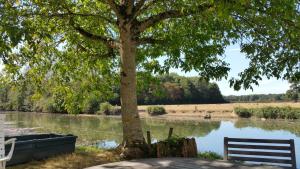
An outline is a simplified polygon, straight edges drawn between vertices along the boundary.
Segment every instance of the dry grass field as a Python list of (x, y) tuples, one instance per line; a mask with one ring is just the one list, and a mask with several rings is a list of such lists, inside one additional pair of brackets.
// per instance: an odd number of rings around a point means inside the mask
[[(286, 102), (282, 102), (284, 103), (237, 103), (215, 104), (202, 104), (180, 105), (160, 105), (158, 106), (162, 106), (166, 109), (167, 113), (168, 114), (164, 116), (173, 117), (179, 116), (192, 117), (204, 117), (209, 115), (213, 118), (232, 118), (237, 117), (233, 112), (234, 107), (256, 108), (268, 106), (277, 106), (279, 107), (284, 106), (299, 107), (300, 109), (300, 103)], [(139, 111), (142, 116), (146, 116), (147, 105), (143, 105), (138, 107)]]

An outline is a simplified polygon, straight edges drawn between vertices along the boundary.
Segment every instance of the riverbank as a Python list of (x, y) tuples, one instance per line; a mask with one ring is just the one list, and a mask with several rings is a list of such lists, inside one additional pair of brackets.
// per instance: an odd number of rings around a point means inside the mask
[[(167, 113), (168, 114), (157, 116), (151, 116), (151, 118), (177, 119), (188, 120), (193, 119), (191, 120), (202, 119), (234, 119), (238, 118), (238, 116), (234, 111), (235, 108), (239, 107), (257, 109), (255, 108), (270, 107), (282, 107), (289, 106), (294, 108), (300, 108), (300, 103), (288, 102), (283, 102), (279, 103), (236, 103), (214, 104), (204, 104), (182, 105), (158, 105), (164, 107)], [(148, 117), (147, 110), (148, 105), (143, 105), (145, 106), (139, 106), (138, 109), (140, 113), (141, 117), (147, 118)]]
[[(238, 107), (249, 108), (260, 108), (268, 106), (273, 107), (281, 107), (288, 106), (298, 108), (300, 108), (300, 103), (288, 102), (282, 102), (280, 103), (236, 103), (214, 104), (199, 104), (177, 105), (158, 105), (165, 108), (167, 114), (156, 116), (149, 116), (147, 112), (147, 107), (151, 106), (153, 105), (142, 105), (138, 106), (138, 110), (141, 118), (150, 119), (158, 119), (174, 121), (197, 121), (205, 119), (218, 120), (229, 119), (233, 120), (239, 118), (237, 114), (234, 112), (234, 108)], [(103, 115), (89, 114), (80, 114), (76, 116), (101, 116)], [(114, 117), (119, 118), (119, 116), (109, 116)]]

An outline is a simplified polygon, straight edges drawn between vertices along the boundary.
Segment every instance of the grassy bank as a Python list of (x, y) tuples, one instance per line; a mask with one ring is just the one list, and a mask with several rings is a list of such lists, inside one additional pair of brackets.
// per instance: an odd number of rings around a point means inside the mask
[[(81, 169), (89, 167), (113, 162), (120, 161), (120, 159), (117, 151), (111, 150), (106, 150), (90, 147), (77, 147), (75, 152), (71, 154), (68, 154), (62, 155), (39, 161), (33, 161), (28, 163), (10, 167), (7, 167), (7, 169)], [(203, 152), (198, 154), (198, 158), (208, 160), (218, 160), (223, 159), (221, 158), (223, 157), (216, 153), (212, 152)]]
[(210, 151), (206, 152), (198, 153), (197, 157), (201, 159), (210, 160), (220, 160), (224, 158), (220, 155), (214, 152), (211, 152)]
[(62, 155), (44, 160), (38, 161), (33, 161), (28, 163), (15, 166), (11, 167), (8, 167), (8, 169), (80, 169), (97, 165), (99, 165), (112, 162), (119, 161), (118, 153), (112, 150), (104, 150), (91, 147), (77, 147), (75, 152), (71, 154)]
[(254, 108), (236, 107), (234, 110), (234, 111), (239, 117), (246, 118), (255, 117), (259, 118), (272, 119), (299, 119), (300, 117), (300, 108), (292, 107), (288, 106), (282, 107), (276, 107), (266, 106), (268, 107)]

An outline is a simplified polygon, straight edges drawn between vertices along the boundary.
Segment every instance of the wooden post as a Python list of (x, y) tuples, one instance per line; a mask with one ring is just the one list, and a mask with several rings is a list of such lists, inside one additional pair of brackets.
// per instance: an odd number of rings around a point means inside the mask
[(295, 149), (294, 141), (292, 138), (290, 141), (291, 154), (292, 166), (293, 169), (296, 169), (296, 164)]
[(150, 146), (151, 144), (151, 135), (150, 131), (147, 131), (147, 142)]
[(224, 137), (224, 160), (228, 160), (228, 137)]
[(169, 131), (168, 139), (170, 139), (172, 137), (173, 129), (174, 128), (170, 128)]
[(193, 138), (191, 139), (192, 143), (192, 157), (197, 157), (198, 153), (197, 150), (197, 146), (195, 138)]

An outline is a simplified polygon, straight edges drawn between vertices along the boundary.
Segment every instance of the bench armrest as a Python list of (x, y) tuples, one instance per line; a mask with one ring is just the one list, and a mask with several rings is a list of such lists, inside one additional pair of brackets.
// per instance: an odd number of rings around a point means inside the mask
[(4, 159), (5, 161), (9, 161), (12, 157), (15, 146), (15, 144), (16, 138), (11, 138), (13, 139), (10, 139), (6, 141), (5, 140), (5, 145), (9, 144), (13, 144), (11, 146), (11, 148), (8, 154)]
[(2, 159), (1, 157), (0, 162), (4, 162), (8, 161), (8, 158), (6, 157), (3, 158)]

